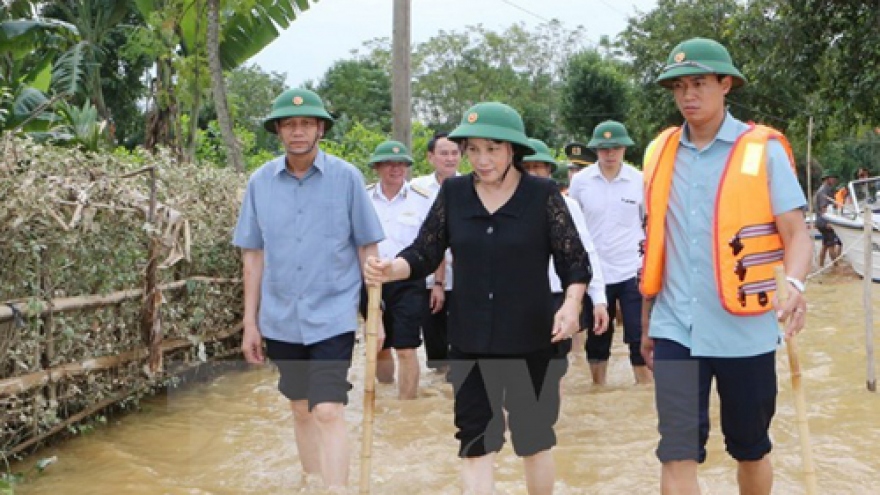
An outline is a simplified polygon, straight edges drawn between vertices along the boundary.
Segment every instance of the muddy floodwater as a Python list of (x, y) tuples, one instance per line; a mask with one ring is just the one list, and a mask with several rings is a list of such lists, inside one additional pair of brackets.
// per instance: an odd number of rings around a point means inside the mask
[[(17, 495), (171, 494), (176, 495), (321, 493), (314, 488), (302, 487), (290, 410), (275, 389), (277, 374), (269, 367), (224, 374), (210, 382), (180, 389), (143, 401), (141, 412), (111, 418), (110, 424), (46, 449), (11, 468), (21, 472), (41, 458), (56, 456), (58, 461), (14, 490)], [(808, 326), (799, 341), (813, 451), (821, 494), (880, 494), (880, 395), (866, 391), (865, 331), (861, 280), (838, 272), (813, 280), (808, 290), (809, 305)], [(563, 409), (557, 426), (559, 444), (555, 450), (558, 494), (658, 494), (660, 468), (653, 453), (657, 438), (652, 386), (635, 386), (618, 330), (607, 387), (592, 387), (584, 358), (575, 359), (564, 381)], [(439, 376), (423, 369), (419, 400), (397, 401), (395, 386), (377, 385), (372, 469), (374, 494), (459, 494), (457, 444), (453, 437), (451, 389)], [(775, 494), (805, 494), (794, 403), (785, 349), (780, 347), (777, 360), (780, 388), (778, 410), (772, 427)], [(713, 401), (708, 461), (699, 468), (703, 494), (736, 495), (735, 464), (726, 454), (720, 436), (717, 401)], [(363, 394), (361, 347), (350, 375), (354, 386), (346, 412), (352, 443), (352, 486), (358, 482)], [(521, 464), (507, 444), (497, 460), (497, 490), (505, 495), (525, 494)], [(874, 284), (875, 321), (880, 323), (880, 285)], [(880, 351), (880, 325), (876, 325), (874, 344)]]

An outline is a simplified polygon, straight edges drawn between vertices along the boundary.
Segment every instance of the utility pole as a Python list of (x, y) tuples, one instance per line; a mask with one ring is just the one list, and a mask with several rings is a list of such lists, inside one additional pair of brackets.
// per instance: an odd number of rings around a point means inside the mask
[(411, 150), (411, 9), (411, 0), (394, 0), (393, 9), (392, 72), (392, 112), (393, 116), (392, 131), (394, 139), (403, 143)]
[(811, 159), (811, 148), (813, 129), (813, 116), (811, 115), (808, 121), (808, 128), (807, 145), (806, 158), (807, 164), (805, 169), (806, 173), (807, 193), (808, 215), (813, 214), (814, 210), (812, 185), (811, 172), (812, 174)]

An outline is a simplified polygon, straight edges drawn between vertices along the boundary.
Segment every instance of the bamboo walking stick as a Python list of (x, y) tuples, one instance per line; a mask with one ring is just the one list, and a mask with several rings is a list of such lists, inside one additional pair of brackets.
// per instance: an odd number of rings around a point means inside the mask
[[(795, 398), (796, 421), (802, 454), (802, 461), (807, 495), (818, 495), (817, 478), (812, 455), (810, 434), (806, 414), (806, 402), (801, 380), (802, 376), (801, 372), (798, 349), (796, 343), (795, 336), (786, 339), (786, 346), (789, 363), (792, 387)], [(777, 288), (777, 296), (780, 302), (788, 300), (788, 284), (782, 267), (778, 266), (774, 268)]]
[(378, 345), (378, 331), (380, 315), (381, 285), (367, 287), (368, 296), (367, 315), (365, 330), (366, 353), (365, 360), (365, 372), (361, 456), (360, 485), (360, 494), (369, 494), (371, 490), (371, 465), (373, 426), (375, 395), (375, 381)]

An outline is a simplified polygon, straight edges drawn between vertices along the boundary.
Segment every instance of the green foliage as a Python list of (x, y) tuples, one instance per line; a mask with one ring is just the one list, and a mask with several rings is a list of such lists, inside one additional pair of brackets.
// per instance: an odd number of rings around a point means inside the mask
[[(342, 136), (339, 140), (325, 140), (320, 144), (323, 151), (341, 158), (351, 163), (360, 169), (369, 183), (376, 180), (375, 172), (367, 165), (370, 156), (375, 148), (382, 142), (391, 139), (389, 135), (370, 128), (359, 122), (355, 122)], [(427, 161), (427, 143), (433, 135), (434, 131), (419, 123), (415, 123), (412, 130), (412, 141), (411, 152), (414, 162), (411, 172), (412, 177), (423, 175), (433, 172), (433, 168)]]
[[(217, 121), (211, 121), (206, 130), (198, 129), (196, 156), (197, 160), (202, 163), (206, 162), (222, 168), (227, 166), (227, 151), (221, 135)], [(236, 125), (234, 130), (241, 147), (246, 163), (246, 170), (254, 170), (277, 155), (258, 146), (255, 134), (245, 127)]]
[[(254, 134), (255, 144), (255, 149), (272, 154), (280, 153), (277, 137), (273, 134), (268, 133), (262, 126), (262, 121), (269, 111), (275, 98), (287, 88), (284, 74), (273, 72), (265, 72), (255, 65), (241, 67), (229, 72), (226, 79), (228, 101), (232, 118), (236, 125), (248, 130)], [(203, 113), (206, 118), (215, 118), (211, 101)]]
[(561, 93), (561, 105), (560, 114), (563, 124), (574, 139), (587, 140), (597, 124), (605, 120), (612, 119), (627, 123), (632, 91), (632, 86), (618, 61), (604, 59), (597, 51), (584, 51), (569, 58)]
[[(415, 46), (412, 60), (414, 81), (412, 90), (414, 111), (416, 119), (437, 130), (450, 130), (459, 123), (463, 112), (475, 102), (497, 100), (510, 104), (522, 113), (529, 135), (551, 142), (558, 141), (562, 130), (558, 122), (559, 93), (563, 66), (568, 56), (582, 48), (581, 38), (576, 30), (565, 29), (559, 21), (552, 21), (538, 27), (535, 31), (529, 31), (521, 24), (514, 25), (502, 32), (494, 32), (479, 25), (466, 27), (463, 32), (441, 32), (427, 41)], [(361, 56), (390, 73), (390, 43), (385, 39), (377, 39), (364, 44), (366, 54)]]
[(64, 101), (60, 102), (56, 111), (60, 118), (52, 130), (55, 135), (54, 141), (78, 146), (87, 151), (97, 151), (109, 144), (105, 130), (107, 122), (99, 120), (97, 110), (88, 100), (80, 108)]
[(371, 60), (345, 60), (337, 62), (327, 71), (315, 90), (322, 97), (329, 112), (336, 117), (344, 117), (376, 127), (384, 132), (391, 132), (391, 80), (388, 72)]

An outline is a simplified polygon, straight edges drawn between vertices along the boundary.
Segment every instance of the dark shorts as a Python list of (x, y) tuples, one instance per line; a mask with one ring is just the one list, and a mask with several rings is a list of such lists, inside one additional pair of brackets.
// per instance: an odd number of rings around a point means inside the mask
[(352, 356), (355, 339), (355, 332), (348, 332), (311, 345), (298, 344), (266, 339), (267, 356), (278, 367), (280, 374), (278, 389), (289, 400), (308, 400), (310, 410), (317, 404), (324, 402), (348, 404), (348, 392), (352, 387), (347, 378)]
[(425, 299), (424, 283), (421, 279), (414, 281), (401, 281), (384, 284), (382, 288), (382, 298), (385, 304), (385, 310), (383, 314), (383, 323), (385, 330), (385, 339), (383, 348), (406, 349), (418, 348), (421, 344), (421, 326), (424, 310), (427, 303)]
[(428, 368), (435, 369), (445, 366), (448, 355), (448, 334), (447, 329), (448, 305), (451, 295), (451, 291), (445, 291), (444, 303), (442, 308), (436, 313), (432, 313), (429, 303), (432, 289), (428, 289), (425, 293), (424, 306), (422, 320), (422, 331), (424, 340), (426, 359), (426, 364)]
[(817, 230), (820, 232), (822, 239), (823, 246), (828, 247), (833, 247), (842, 244), (840, 240), (834, 231), (830, 226), (826, 225), (822, 227), (817, 226)]
[[(614, 327), (614, 321), (619, 317), (623, 319), (624, 335), (624, 342), (628, 344), (630, 361), (633, 366), (643, 366), (645, 362), (640, 350), (642, 329), (641, 321), (642, 297), (638, 284), (638, 279), (634, 277), (625, 281), (606, 285), (607, 307), (609, 318), (608, 328), (603, 334), (597, 335), (590, 326), (587, 336), (587, 341), (585, 347), (588, 361), (592, 363), (604, 362), (609, 360), (613, 341)], [(617, 315), (618, 302), (619, 302), (622, 315)]]
[[(529, 456), (551, 448), (556, 444), (554, 426), (558, 418), (560, 404), (559, 385), (567, 367), (567, 359), (559, 358), (554, 347), (521, 356), (476, 355), (464, 353), (453, 346), (449, 350), (450, 366), (449, 379), (453, 385), (455, 395), (454, 404), (455, 424), (458, 430), (455, 436), (460, 442), (459, 457), (478, 457), (502, 450), (505, 430), (509, 428), (514, 451), (519, 456)], [(508, 412), (506, 425), (504, 411)]]
[(694, 460), (701, 463), (707, 458), (705, 447), (710, 429), (709, 408), (711, 385), (714, 378), (720, 401), (722, 430), (727, 452), (737, 461), (754, 461), (762, 459), (772, 448), (768, 432), (775, 411), (777, 388), (775, 361), (775, 351), (753, 357), (723, 358), (691, 357), (689, 349), (674, 341), (665, 339), (654, 339), (654, 358), (655, 401), (658, 413), (660, 440), (656, 455), (662, 463), (684, 460)]

